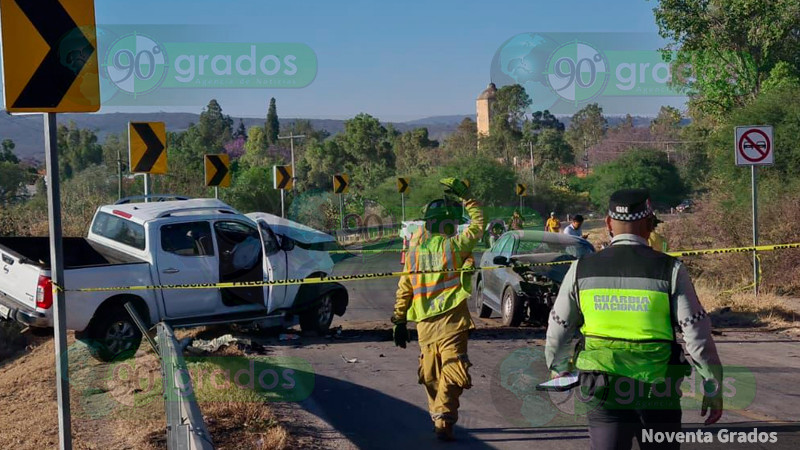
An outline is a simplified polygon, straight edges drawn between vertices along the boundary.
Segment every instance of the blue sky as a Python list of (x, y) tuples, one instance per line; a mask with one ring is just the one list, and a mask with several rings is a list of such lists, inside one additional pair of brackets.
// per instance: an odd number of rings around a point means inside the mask
[[(223, 27), (225, 39), (234, 42), (298, 42), (308, 44), (317, 55), (318, 73), (312, 84), (302, 89), (222, 90), (193, 92), (188, 105), (103, 108), (103, 112), (127, 111), (176, 110), (196, 112), (213, 96), (219, 100), (226, 113), (236, 116), (264, 116), (269, 97), (277, 98), (279, 115), (284, 117), (347, 118), (364, 111), (385, 120), (401, 121), (436, 115), (474, 113), (476, 96), (487, 86), (493, 54), (504, 41), (521, 32), (657, 32), (652, 13), (654, 2), (644, 0), (606, 1), (576, 0), (554, 1), (523, 0), (473, 1), (302, 1), (200, 0), (136, 1), (105, 0), (96, 2), (97, 24), (188, 24)], [(640, 108), (635, 113), (655, 113), (659, 105), (653, 104)]]

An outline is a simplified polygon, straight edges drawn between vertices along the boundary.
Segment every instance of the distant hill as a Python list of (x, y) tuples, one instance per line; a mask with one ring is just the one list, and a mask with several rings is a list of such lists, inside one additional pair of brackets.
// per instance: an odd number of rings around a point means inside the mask
[[(96, 131), (101, 144), (108, 134), (124, 132), (129, 121), (164, 121), (168, 130), (175, 131), (184, 131), (199, 120), (199, 114), (187, 113), (155, 112), (157, 113), (113, 113), (91, 114), (59, 114), (57, 123), (65, 125), (73, 120), (79, 128), (86, 128)], [(12, 139), (16, 145), (15, 152), (20, 159), (34, 159), (40, 161), (44, 160), (43, 123), (41, 115), (12, 115), (0, 110), (0, 139)], [(475, 117), (468, 115), (435, 116), (408, 122), (393, 123), (394, 127), (401, 132), (420, 127), (428, 128), (431, 138), (441, 140), (454, 131), (464, 117)], [(315, 129), (323, 129), (332, 134), (336, 134), (344, 130), (344, 120), (324, 119), (308, 119)], [(246, 128), (264, 125), (264, 118), (242, 118)], [(288, 126), (298, 119), (291, 118), (285, 119), (280, 120), (282, 126)], [(234, 127), (238, 126), (240, 117), (233, 117)]]

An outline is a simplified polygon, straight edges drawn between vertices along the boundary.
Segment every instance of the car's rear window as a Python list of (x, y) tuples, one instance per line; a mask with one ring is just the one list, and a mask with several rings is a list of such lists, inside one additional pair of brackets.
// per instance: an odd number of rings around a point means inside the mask
[(141, 250), (145, 250), (145, 233), (144, 226), (121, 217), (106, 213), (99, 212), (92, 226), (92, 232), (95, 234), (125, 245)]

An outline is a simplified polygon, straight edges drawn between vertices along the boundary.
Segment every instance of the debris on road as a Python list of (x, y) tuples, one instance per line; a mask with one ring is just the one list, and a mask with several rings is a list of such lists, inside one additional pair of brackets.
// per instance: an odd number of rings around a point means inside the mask
[(340, 355), (343, 360), (347, 363), (357, 363), (359, 362), (357, 358), (348, 359), (348, 358), (343, 355)]
[(299, 340), (300, 336), (296, 334), (285, 333), (279, 335), (279, 341), (290, 341)]
[(194, 353), (200, 353), (205, 352), (214, 353), (222, 347), (228, 346), (237, 343), (240, 339), (234, 338), (230, 333), (211, 340), (194, 339), (187, 348), (188, 351)]

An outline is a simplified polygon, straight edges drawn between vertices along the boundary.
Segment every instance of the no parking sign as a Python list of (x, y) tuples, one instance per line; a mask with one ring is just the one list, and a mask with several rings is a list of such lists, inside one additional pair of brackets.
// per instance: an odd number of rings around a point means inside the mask
[(774, 163), (773, 134), (773, 130), (772, 126), (737, 126), (735, 129), (735, 154), (737, 166), (771, 165)]

